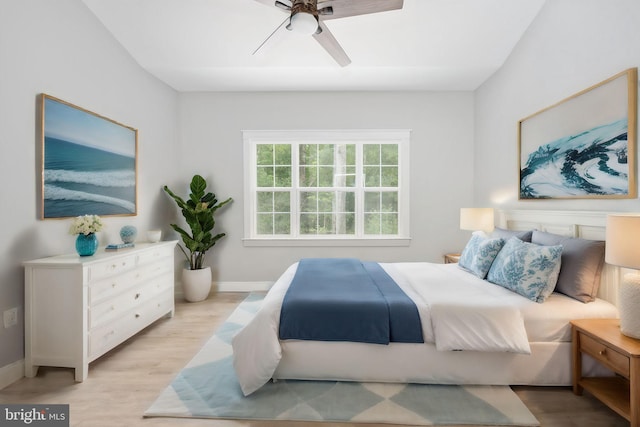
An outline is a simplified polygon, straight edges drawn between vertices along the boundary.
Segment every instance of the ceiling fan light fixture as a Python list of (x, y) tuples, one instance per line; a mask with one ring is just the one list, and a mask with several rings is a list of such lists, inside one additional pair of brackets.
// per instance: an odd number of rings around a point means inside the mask
[(300, 34), (307, 35), (311, 35), (317, 32), (318, 28), (318, 18), (312, 14), (304, 12), (299, 12), (292, 15), (290, 19), (290, 28), (294, 31)]

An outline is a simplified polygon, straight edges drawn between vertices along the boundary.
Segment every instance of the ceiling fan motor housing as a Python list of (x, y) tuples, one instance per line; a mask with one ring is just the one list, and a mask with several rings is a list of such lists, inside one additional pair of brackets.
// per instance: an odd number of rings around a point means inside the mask
[(317, 0), (293, 0), (291, 8), (290, 22), (286, 29), (297, 31), (302, 34), (318, 34), (322, 31), (319, 25), (319, 22), (317, 6)]
[(317, 0), (293, 0), (291, 10), (291, 16), (301, 12), (303, 13), (307, 13), (313, 16), (318, 20)]

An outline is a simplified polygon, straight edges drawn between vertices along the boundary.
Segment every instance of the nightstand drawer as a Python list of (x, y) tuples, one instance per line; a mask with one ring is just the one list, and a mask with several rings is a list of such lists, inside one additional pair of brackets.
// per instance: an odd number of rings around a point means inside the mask
[(630, 370), (630, 362), (628, 357), (584, 334), (580, 334), (580, 349), (624, 377), (629, 378)]

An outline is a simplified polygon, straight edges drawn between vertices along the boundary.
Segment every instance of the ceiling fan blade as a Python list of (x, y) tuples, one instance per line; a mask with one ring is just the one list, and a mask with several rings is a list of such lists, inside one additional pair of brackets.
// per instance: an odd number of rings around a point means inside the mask
[(324, 20), (336, 19), (341, 18), (388, 11), (402, 9), (403, 5), (403, 0), (319, 0), (317, 6), (319, 10), (328, 7), (332, 7), (332, 14), (323, 15)]
[(255, 0), (258, 2), (267, 6), (272, 7), (274, 6), (286, 12), (290, 10), (292, 4), (290, 0)]
[(333, 58), (339, 65), (343, 67), (348, 65), (352, 62), (338, 42), (323, 22), (320, 19), (319, 26), (322, 31), (313, 35), (313, 36), (319, 43)]
[(288, 15), (283, 22), (262, 42), (255, 50), (252, 54), (252, 55), (256, 55), (274, 36), (277, 33), (283, 28), (285, 27), (290, 18)]
[(324, 8), (320, 9), (318, 9), (318, 14), (324, 16), (333, 14), (333, 10), (332, 6), (325, 6)]
[(274, 4), (277, 7), (286, 11), (291, 11), (292, 4), (291, 3), (291, 2), (285, 0), (284, 2), (279, 0), (276, 0)]

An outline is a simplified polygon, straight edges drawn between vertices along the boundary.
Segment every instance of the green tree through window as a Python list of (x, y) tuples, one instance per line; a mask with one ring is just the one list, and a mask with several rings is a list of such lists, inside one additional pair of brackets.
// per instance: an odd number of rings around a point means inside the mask
[(305, 238), (330, 237), (359, 238), (393, 236), (401, 236), (403, 227), (403, 200), (402, 173), (407, 161), (402, 159), (403, 144), (408, 144), (408, 132), (401, 138), (381, 138), (371, 131), (373, 137), (369, 140), (360, 136), (356, 138), (336, 138), (334, 134), (325, 140), (316, 137), (308, 138), (308, 133), (302, 132), (302, 137), (294, 140), (290, 137), (280, 140), (265, 138), (248, 139), (253, 161), (250, 167), (250, 200), (253, 235), (258, 238), (271, 237)]

